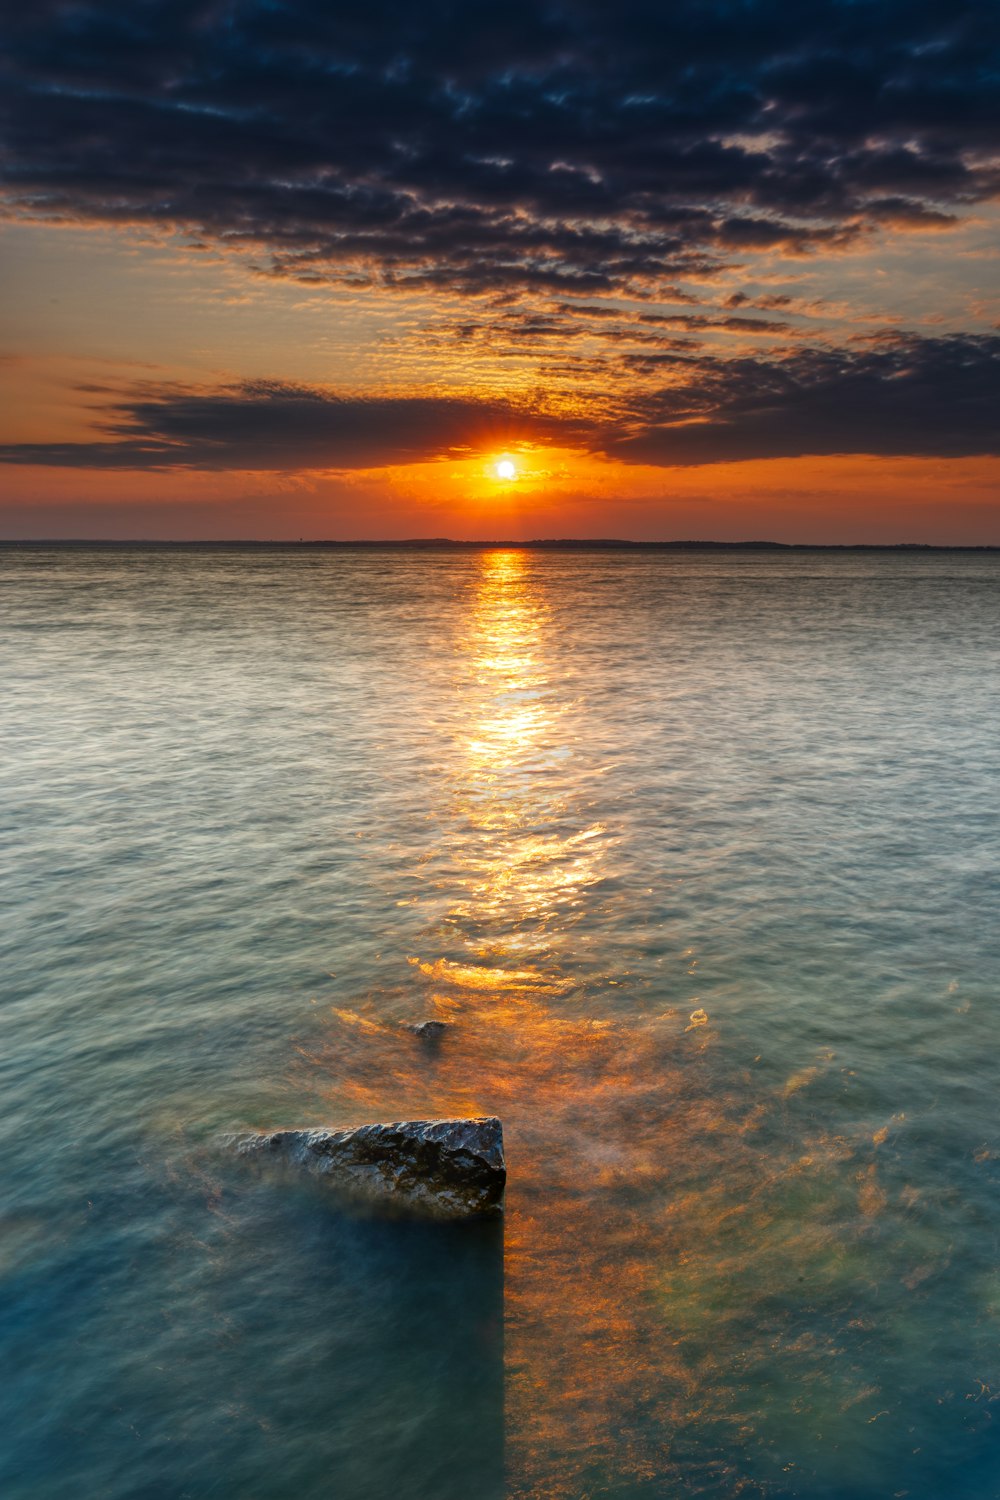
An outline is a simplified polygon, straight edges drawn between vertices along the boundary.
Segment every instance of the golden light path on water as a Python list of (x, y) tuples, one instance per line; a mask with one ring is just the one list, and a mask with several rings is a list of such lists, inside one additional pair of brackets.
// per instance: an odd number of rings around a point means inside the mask
[[(841, 1139), (786, 1140), (775, 1127), (783, 1100), (761, 1100), (749, 1074), (712, 1068), (716, 1031), (706, 1011), (664, 1003), (641, 1012), (616, 1000), (622, 978), (588, 962), (584, 934), (621, 899), (614, 872), (621, 831), (594, 818), (591, 789), (604, 768), (579, 737), (587, 714), (555, 669), (556, 629), (550, 604), (520, 551), (483, 552), (460, 652), (442, 850), (422, 875), (433, 887), (426, 950), (408, 955), (412, 977), (424, 986), (424, 1014), (454, 1023), (437, 1048), (401, 1044), (401, 1026), (369, 1005), (337, 1009), (322, 1066), (329, 1074), (331, 1103), (344, 1121), (496, 1113), (503, 1119), (509, 1171), (505, 1233), (506, 1420), (509, 1494), (556, 1499), (679, 1479), (685, 1493), (766, 1493), (749, 1476), (756, 1447), (808, 1452), (818, 1439), (837, 1452), (826, 1467), (846, 1485), (862, 1478), (867, 1458), (848, 1438), (875, 1394), (857, 1383), (853, 1360), (830, 1363), (838, 1351), (833, 1330), (797, 1328), (782, 1309), (791, 1267), (808, 1266), (827, 1292), (876, 1274), (846, 1223), (878, 1215), (881, 1205), (874, 1156)], [(787, 1367), (801, 1387), (770, 1407), (758, 1390), (764, 1378), (779, 1390)]]

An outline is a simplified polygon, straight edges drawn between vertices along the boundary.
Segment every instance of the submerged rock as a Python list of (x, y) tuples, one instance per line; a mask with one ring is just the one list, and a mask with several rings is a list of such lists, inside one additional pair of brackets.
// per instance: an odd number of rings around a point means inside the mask
[(506, 1178), (501, 1121), (496, 1117), (476, 1118), (363, 1125), (349, 1130), (285, 1130), (237, 1137), (233, 1143), (242, 1155), (287, 1161), (323, 1176), (352, 1193), (449, 1219), (500, 1215)]
[(443, 1037), (452, 1027), (453, 1023), (440, 1020), (433, 1019), (415, 1023), (408, 1023), (405, 1028), (424, 1041), (438, 1043)]

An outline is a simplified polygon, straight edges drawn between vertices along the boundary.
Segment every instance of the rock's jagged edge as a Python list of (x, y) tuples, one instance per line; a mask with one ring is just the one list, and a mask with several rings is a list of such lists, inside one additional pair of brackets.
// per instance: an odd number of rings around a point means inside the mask
[(439, 1218), (458, 1219), (501, 1215), (506, 1175), (501, 1122), (497, 1117), (369, 1124), (345, 1130), (312, 1129), (254, 1133), (230, 1138), (230, 1142), (241, 1155), (289, 1162), (325, 1177), (351, 1194)]

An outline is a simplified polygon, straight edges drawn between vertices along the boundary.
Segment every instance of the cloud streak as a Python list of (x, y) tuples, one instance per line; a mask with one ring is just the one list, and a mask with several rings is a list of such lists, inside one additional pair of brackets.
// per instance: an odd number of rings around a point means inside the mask
[(25, 443), (0, 446), (0, 462), (100, 469), (171, 469), (293, 471), (366, 468), (458, 457), (529, 442), (587, 449), (630, 464), (681, 466), (816, 454), (854, 453), (956, 457), (1000, 453), (1000, 336), (958, 336), (938, 339), (888, 335), (852, 352), (804, 349), (780, 360), (712, 357), (673, 351), (627, 357), (638, 383), (629, 396), (584, 419), (499, 402), (437, 397), (355, 399), (319, 389), (262, 382), (211, 390), (147, 385), (115, 399), (100, 424), (101, 438), (89, 443)]
[(1000, 453), (1000, 337), (975, 335), (925, 340), (914, 336), (887, 336), (860, 350), (803, 350), (778, 361), (743, 359), (720, 361), (667, 354), (661, 358), (637, 355), (630, 361), (637, 372), (655, 376), (667, 368), (680, 377), (676, 384), (655, 387), (632, 399), (631, 431), (610, 441), (609, 453), (628, 462), (689, 465), (739, 460), (852, 453), (954, 457)]
[(581, 443), (581, 425), (517, 409), (508, 403), (439, 397), (358, 398), (281, 382), (255, 382), (212, 390), (146, 385), (132, 394), (113, 400), (98, 428), (105, 436), (94, 442), (0, 444), (0, 462), (93, 468), (295, 471), (370, 468), (459, 456), (520, 441)]

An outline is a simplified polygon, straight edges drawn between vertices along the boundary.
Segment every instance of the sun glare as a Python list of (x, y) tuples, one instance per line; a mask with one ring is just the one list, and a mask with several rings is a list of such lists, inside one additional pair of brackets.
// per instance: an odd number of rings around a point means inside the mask
[(498, 478), (505, 481), (510, 481), (516, 479), (517, 471), (514, 462), (508, 458), (503, 458), (496, 463), (495, 467), (495, 471)]

